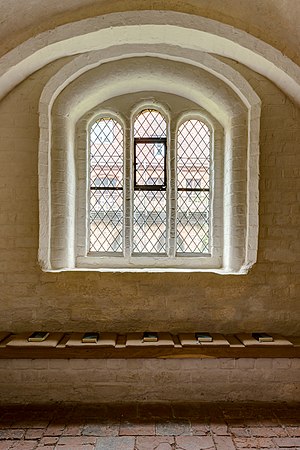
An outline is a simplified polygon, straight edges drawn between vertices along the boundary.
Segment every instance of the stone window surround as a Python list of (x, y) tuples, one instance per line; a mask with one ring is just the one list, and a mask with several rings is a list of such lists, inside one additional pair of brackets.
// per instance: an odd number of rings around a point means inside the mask
[[(223, 205), (223, 175), (215, 176), (215, 174), (222, 174), (223, 158), (223, 137), (224, 131), (222, 127), (211, 115), (202, 111), (191, 111), (181, 114), (178, 119), (174, 118), (171, 111), (157, 101), (143, 101), (138, 103), (128, 115), (128, 120), (118, 112), (110, 110), (104, 110), (98, 106), (84, 115), (79, 121), (76, 128), (76, 136), (80, 136), (76, 147), (77, 173), (77, 225), (76, 230), (77, 252), (77, 266), (84, 268), (118, 269), (122, 270), (136, 268), (154, 270), (172, 270), (219, 269), (222, 263), (223, 231), (223, 219), (222, 215)], [(167, 166), (171, 171), (175, 172), (175, 159), (177, 144), (177, 135), (180, 125), (187, 120), (197, 119), (203, 122), (208, 126), (212, 133), (211, 166), (211, 249), (211, 256), (204, 257), (194, 256), (178, 256), (174, 257), (166, 256), (133, 256), (126, 254), (131, 242), (125, 242), (125, 256), (110, 257), (90, 255), (88, 253), (88, 163), (87, 153), (88, 131), (95, 120), (102, 117), (109, 117), (119, 122), (125, 131), (124, 138), (125, 192), (130, 194), (132, 203), (133, 189), (132, 185), (133, 175), (132, 171), (133, 125), (135, 118), (142, 110), (147, 108), (159, 111), (167, 119), (167, 132), (169, 147)], [(169, 202), (171, 213), (168, 221), (175, 221), (176, 192), (173, 185), (173, 196), (169, 197)], [(125, 224), (131, 221), (130, 204), (125, 209)], [(168, 176), (168, 191), (171, 191), (171, 187), (176, 181)]]
[[(224, 215), (225, 230), (230, 230), (236, 214), (244, 215), (244, 225), (239, 238), (232, 240), (232, 233), (225, 233), (224, 239), (223, 258), (221, 268), (173, 269), (162, 269), (164, 270), (211, 271), (223, 274), (229, 273), (238, 274), (245, 274), (256, 260), (258, 223), (257, 218), (257, 197), (256, 193), (258, 181), (258, 143), (260, 107), (260, 100), (246, 81), (235, 71), (226, 64), (202, 53), (203, 60), (207, 63), (219, 66), (226, 71), (226, 77), (229, 72), (236, 77), (230, 79), (230, 87), (234, 79), (236, 83), (235, 91), (241, 90), (240, 100), (248, 110), (248, 116), (240, 115), (240, 107), (236, 111), (236, 115), (229, 117), (225, 127), (225, 144), (227, 159), (224, 166), (226, 188), (224, 192), (228, 199), (232, 193), (228, 187), (230, 180), (228, 174), (232, 173), (232, 161), (230, 155), (234, 148), (239, 148), (239, 144), (243, 141), (242, 147), (247, 148), (248, 155), (244, 162), (247, 166), (247, 176), (242, 177), (244, 181), (244, 192), (251, 204), (245, 202), (243, 211), (238, 206), (230, 205), (230, 214)], [(59, 114), (53, 112), (53, 105), (55, 98), (59, 99), (62, 91), (60, 84), (66, 85), (66, 77), (72, 70), (75, 74), (78, 70), (78, 61), (84, 60), (84, 54), (67, 65), (68, 69), (63, 68), (47, 83), (42, 94), (40, 102), (40, 124), (41, 128), (40, 151), (40, 180), (49, 178), (49, 156), (48, 152), (49, 140), (52, 145), (62, 140), (62, 129), (70, 131), (65, 118), (60, 110)], [(47, 239), (47, 230), (43, 227), (40, 231), (40, 247), (39, 252), (42, 269), (48, 271), (75, 270), (94, 270), (111, 271), (117, 269), (81, 267), (72, 263), (75, 256), (75, 248), (69, 245), (75, 238), (74, 219), (70, 217), (67, 222), (72, 225), (67, 235), (58, 235), (60, 256), (52, 258), (56, 250), (52, 243), (51, 234)], [(47, 185), (40, 185), (40, 211), (46, 212), (45, 217), (40, 216), (40, 220), (46, 225), (47, 211), (51, 205), (47, 190)], [(89, 55), (84, 73), (88, 70), (89, 65), (94, 69), (93, 57)], [(148, 269), (126, 268), (116, 270), (135, 271)], [(62, 248), (69, 248), (67, 256)], [(244, 129), (244, 138), (241, 138), (241, 129)], [(69, 109), (68, 102), (62, 101), (61, 105), (66, 103)], [(81, 118), (75, 111), (75, 117)], [(70, 155), (70, 166), (72, 166), (72, 159)], [(162, 271), (153, 267), (153, 271)], [(248, 134), (248, 145), (245, 139)], [(239, 224), (235, 223), (238, 232)], [(52, 117), (48, 115), (52, 110)], [(74, 80), (73, 74), (70, 81)], [(78, 76), (82, 75), (82, 70)], [(252, 183), (250, 191), (249, 187)]]

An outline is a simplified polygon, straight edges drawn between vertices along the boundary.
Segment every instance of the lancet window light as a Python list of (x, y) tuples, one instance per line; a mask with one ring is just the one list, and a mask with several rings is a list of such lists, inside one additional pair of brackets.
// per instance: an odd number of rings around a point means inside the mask
[[(89, 254), (118, 256), (126, 254), (131, 257), (146, 256), (175, 258), (182, 256), (209, 256), (211, 249), (211, 220), (210, 216), (211, 206), (210, 170), (211, 160), (211, 131), (205, 123), (195, 118), (184, 121), (179, 127), (176, 138), (176, 148), (170, 147), (169, 124), (161, 112), (153, 109), (144, 109), (138, 114), (133, 123), (133, 139), (129, 156), (124, 153), (124, 131), (119, 122), (110, 117), (103, 117), (95, 121), (89, 130)], [(131, 184), (125, 182), (126, 165), (129, 160), (132, 168)], [(129, 212), (130, 218), (126, 221), (125, 211)]]

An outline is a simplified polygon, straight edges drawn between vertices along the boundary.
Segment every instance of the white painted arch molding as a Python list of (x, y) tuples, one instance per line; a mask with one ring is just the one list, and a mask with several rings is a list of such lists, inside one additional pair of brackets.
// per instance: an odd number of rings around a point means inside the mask
[(3, 56), (0, 60), (0, 96), (4, 96), (16, 85), (32, 73), (50, 62), (62, 57), (94, 50), (101, 50), (125, 44), (151, 44), (160, 45), (165, 44), (217, 54), (236, 60), (270, 79), (287, 94), (300, 104), (300, 68), (288, 58), (275, 48), (245, 32), (228, 25), (209, 19), (193, 15), (169, 11), (133, 11), (103, 15), (64, 25), (40, 34), (24, 42), (14, 49)]
[[(246, 107), (252, 108), (256, 105), (260, 105), (261, 102), (259, 97), (246, 79), (236, 70), (224, 62), (209, 54), (198, 50), (187, 49), (172, 45), (163, 44), (158, 46), (153, 44), (123, 44), (123, 45), (108, 48), (101, 50), (88, 52), (78, 56), (64, 66), (49, 80), (43, 89), (39, 104), (39, 110), (43, 118), (43, 113), (51, 108), (55, 100), (68, 85), (85, 73), (103, 64), (133, 57), (145, 56), (152, 57), (178, 62), (182, 62), (190, 66), (194, 66), (203, 69), (222, 81), (237, 94)], [(220, 116), (218, 120), (223, 121)]]

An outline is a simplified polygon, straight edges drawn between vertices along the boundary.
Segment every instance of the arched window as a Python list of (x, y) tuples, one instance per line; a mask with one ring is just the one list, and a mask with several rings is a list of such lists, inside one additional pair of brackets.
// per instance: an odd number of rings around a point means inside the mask
[[(110, 262), (123, 260), (124, 265), (133, 264), (155, 267), (161, 264), (165, 267), (195, 265), (200, 258), (212, 260), (212, 218), (211, 173), (212, 129), (204, 122), (195, 117), (182, 121), (177, 124), (178, 120), (153, 108), (144, 108), (134, 114), (129, 129), (130, 145), (124, 146), (124, 130), (118, 121), (111, 117), (102, 116), (93, 121), (89, 129), (89, 214), (88, 255), (93, 257), (108, 258)], [(173, 138), (169, 132), (173, 129)]]
[(192, 119), (186, 121), (180, 125), (177, 138), (177, 211), (176, 242), (177, 253), (184, 254), (210, 254), (211, 249), (210, 236), (211, 231), (210, 220), (210, 205), (211, 201), (210, 188), (210, 164), (211, 142), (211, 134), (210, 130), (206, 124), (196, 119)]
[(150, 109), (145, 109), (136, 118), (134, 122), (134, 203), (133, 238), (133, 253), (160, 254), (167, 254), (167, 241), (166, 237), (167, 225), (166, 193), (167, 187), (167, 169), (166, 165), (167, 147), (167, 124), (165, 119), (160, 112)]
[(120, 124), (114, 119), (107, 117), (103, 117), (95, 121), (90, 128), (89, 137), (89, 186), (90, 190), (89, 201), (89, 252), (106, 253), (112, 252), (117, 254), (123, 252), (123, 171), (124, 162), (123, 153), (123, 130)]

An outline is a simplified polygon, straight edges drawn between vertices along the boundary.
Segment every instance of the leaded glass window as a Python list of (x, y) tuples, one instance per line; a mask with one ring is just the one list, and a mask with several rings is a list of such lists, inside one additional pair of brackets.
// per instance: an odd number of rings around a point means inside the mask
[(210, 130), (206, 124), (196, 119), (186, 121), (179, 127), (177, 139), (177, 250), (177, 254), (210, 254), (210, 164), (211, 134)]
[(167, 250), (166, 239), (167, 209), (166, 189), (167, 181), (166, 175), (167, 133), (167, 124), (165, 119), (161, 113), (155, 110), (147, 109), (141, 112), (137, 117), (134, 123), (134, 183), (133, 216), (133, 253), (166, 254)]
[[(141, 111), (134, 119), (132, 125), (133, 137), (132, 146), (125, 151), (129, 153), (124, 158), (124, 130), (118, 121), (110, 117), (102, 117), (93, 122), (89, 132), (90, 167), (89, 200), (89, 253), (104, 256), (122, 256), (128, 259), (139, 256), (154, 257), (164, 257), (174, 261), (181, 256), (211, 256), (211, 228), (210, 224), (211, 198), (211, 130), (205, 123), (195, 118), (187, 120), (180, 125), (177, 134), (176, 147), (170, 148), (168, 132), (169, 124), (166, 118), (161, 112), (149, 108)], [(132, 168), (132, 176), (130, 182), (124, 183), (125, 161), (129, 161)], [(126, 173), (129, 174), (128, 163)]]
[(90, 178), (89, 247), (90, 252), (119, 253), (123, 251), (123, 130), (120, 124), (115, 120), (109, 117), (96, 120), (92, 125), (89, 136), (90, 158)]

